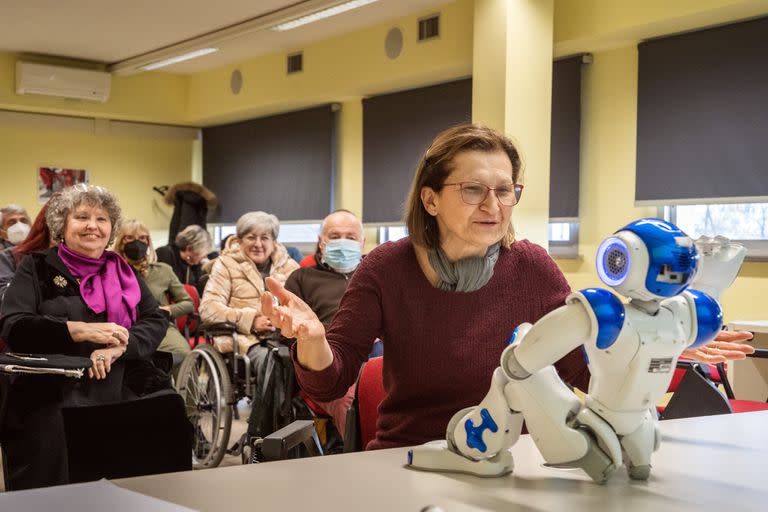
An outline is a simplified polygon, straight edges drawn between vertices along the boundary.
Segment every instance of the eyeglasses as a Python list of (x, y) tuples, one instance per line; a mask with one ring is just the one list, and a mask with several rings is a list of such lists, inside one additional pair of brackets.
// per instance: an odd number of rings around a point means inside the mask
[(269, 235), (258, 235), (250, 234), (243, 237), (243, 240), (251, 243), (255, 243), (259, 241), (263, 244), (267, 244), (273, 241), (273, 238)]
[(463, 201), (467, 204), (472, 205), (478, 205), (483, 203), (486, 199), (490, 191), (493, 190), (498, 201), (505, 206), (514, 206), (519, 202), (524, 186), (521, 184), (515, 184), (503, 185), (499, 187), (489, 187), (484, 184), (476, 182), (459, 182), (455, 183), (443, 183), (444, 186), (454, 185), (460, 187), (461, 196)]

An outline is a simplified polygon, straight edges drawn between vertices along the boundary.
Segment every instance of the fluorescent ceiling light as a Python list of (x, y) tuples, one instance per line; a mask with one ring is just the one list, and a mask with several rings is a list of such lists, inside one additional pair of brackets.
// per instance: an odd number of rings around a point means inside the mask
[(290, 21), (273, 26), (271, 29), (277, 31), (284, 31), (289, 30), (329, 17), (357, 8), (373, 3), (378, 0), (353, 0), (304, 16), (300, 17)]
[(153, 62), (140, 68), (143, 70), (150, 71), (195, 58), (213, 53), (218, 51), (218, 48), (203, 48), (161, 60)]

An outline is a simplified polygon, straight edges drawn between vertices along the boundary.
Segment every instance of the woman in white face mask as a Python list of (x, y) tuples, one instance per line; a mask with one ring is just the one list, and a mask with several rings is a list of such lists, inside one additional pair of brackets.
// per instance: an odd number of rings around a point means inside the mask
[(16, 205), (8, 205), (0, 210), (2, 217), (2, 226), (0, 226), (0, 238), (2, 238), (2, 244), (3, 248), (8, 248), (17, 245), (25, 240), (30, 230), (30, 219), (25, 209)]
[(19, 221), (14, 224), (7, 229), (7, 240), (13, 244), (17, 245), (24, 241), (27, 237), (31, 229), (28, 223), (24, 221)]
[[(12, 233), (24, 232), (24, 236), (13, 246), (0, 252), (0, 303), (4, 296), (8, 286), (15, 275), (16, 269), (22, 258), (30, 253), (47, 249), (56, 243), (51, 241), (51, 239), (45, 217), (48, 206), (47, 202), (40, 211), (31, 227), (25, 222), (15, 222), (7, 231), (9, 238)], [(18, 234), (13, 236), (18, 237)]]

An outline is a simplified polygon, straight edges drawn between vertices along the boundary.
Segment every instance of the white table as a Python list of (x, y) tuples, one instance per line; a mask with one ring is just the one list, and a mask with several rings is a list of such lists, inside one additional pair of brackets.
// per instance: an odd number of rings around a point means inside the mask
[[(737, 360), (729, 363), (729, 377), (736, 399), (764, 402), (768, 399), (768, 359), (760, 358), (749, 358), (742, 360)], [(737, 321), (728, 324), (728, 330), (739, 331), (749, 331), (754, 333), (754, 338), (747, 343), (759, 349), (768, 349), (768, 321)]]
[(470, 510), (539, 511), (641, 511), (645, 512), (725, 510), (729, 512), (764, 511), (768, 505), (768, 411), (661, 422), (664, 439), (660, 451), (654, 454), (652, 476), (648, 482), (630, 482), (623, 469), (605, 485), (596, 485), (580, 471), (564, 471), (542, 467), (542, 459), (528, 435), (523, 436), (513, 449), (516, 467), (514, 474), (499, 478), (485, 479), (463, 475), (420, 472), (404, 468), (407, 449), (396, 449), (313, 458), (117, 480), (119, 486), (202, 511), (417, 511), (428, 505), (437, 505), (447, 512)]

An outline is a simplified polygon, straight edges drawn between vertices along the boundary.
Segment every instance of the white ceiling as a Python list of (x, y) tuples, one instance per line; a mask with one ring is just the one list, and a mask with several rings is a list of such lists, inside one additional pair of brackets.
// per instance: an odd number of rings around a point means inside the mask
[[(240, 23), (288, 8), (294, 8), (309, 3), (293, 0), (0, 0), (0, 51), (39, 54), (112, 64)], [(165, 68), (170, 73), (195, 73), (265, 54), (297, 49), (310, 43), (401, 17), (432, 9), (447, 2), (447, 0), (380, 0), (372, 4), (286, 32), (277, 32), (264, 29), (217, 44), (219, 52)], [(337, 5), (341, 0), (330, 0), (322, 4)]]

